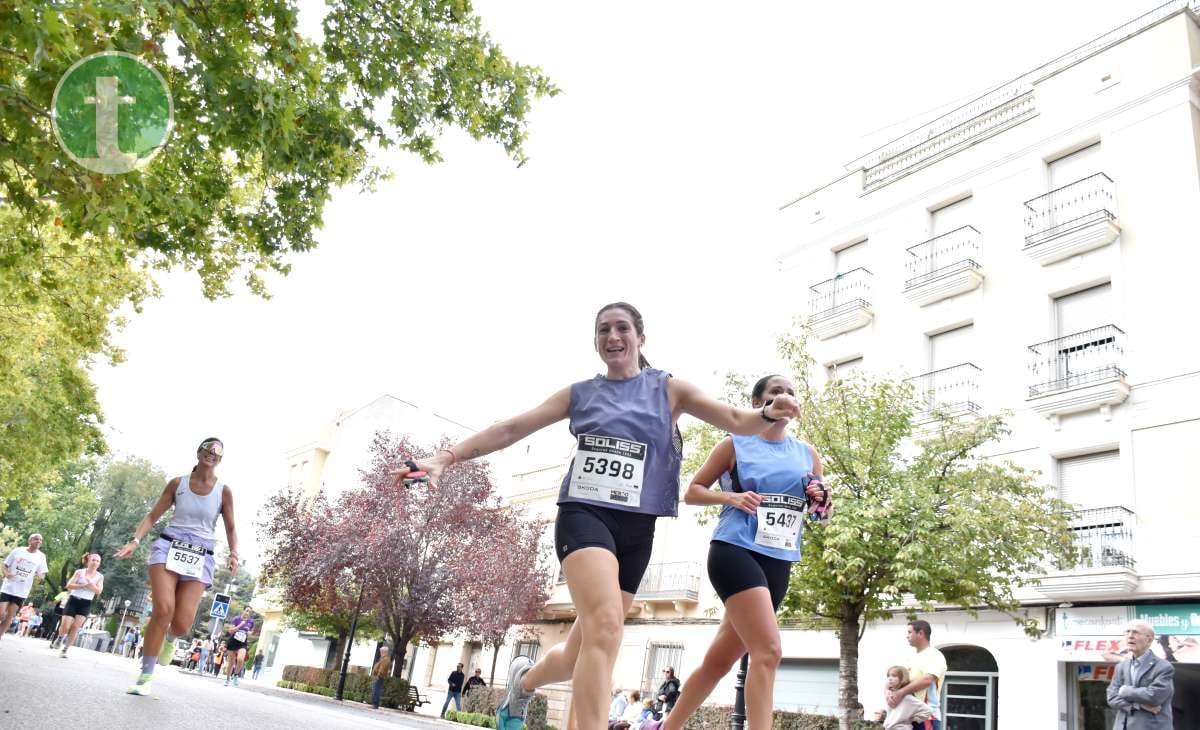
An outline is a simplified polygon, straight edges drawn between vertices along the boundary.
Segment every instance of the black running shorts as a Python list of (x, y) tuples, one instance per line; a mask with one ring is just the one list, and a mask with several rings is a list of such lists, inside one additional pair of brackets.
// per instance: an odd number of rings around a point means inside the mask
[(721, 600), (725, 602), (730, 596), (755, 587), (765, 587), (769, 591), (773, 607), (777, 611), (787, 592), (792, 562), (764, 555), (726, 542), (713, 540), (710, 544), (707, 566), (711, 584)]
[(68, 617), (81, 616), (85, 617), (89, 615), (92, 604), (92, 599), (86, 599), (75, 596), (70, 596), (64, 609), (63, 615)]
[(610, 509), (582, 503), (568, 502), (559, 505), (555, 526), (555, 539), (556, 553), (560, 562), (580, 548), (599, 547), (612, 552), (617, 558), (619, 569), (618, 579), (620, 590), (635, 595), (650, 559), (655, 527), (656, 516)]

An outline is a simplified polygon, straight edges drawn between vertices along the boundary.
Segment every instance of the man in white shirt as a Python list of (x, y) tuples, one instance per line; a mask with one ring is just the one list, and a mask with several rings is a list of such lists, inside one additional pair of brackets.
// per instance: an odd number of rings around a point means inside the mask
[(0, 587), (0, 628), (0, 639), (4, 636), (14, 616), (31, 592), (36, 580), (44, 577), (48, 570), (45, 554), (39, 549), (43, 541), (41, 534), (35, 533), (29, 536), (27, 546), (13, 549), (3, 561), (4, 579)]

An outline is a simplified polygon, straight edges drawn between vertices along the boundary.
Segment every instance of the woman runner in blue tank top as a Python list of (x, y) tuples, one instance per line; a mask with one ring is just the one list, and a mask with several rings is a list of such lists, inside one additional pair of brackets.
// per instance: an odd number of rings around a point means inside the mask
[[(827, 504), (820, 459), (814, 448), (787, 434), (788, 418), (782, 418), (760, 435), (727, 437), (715, 447), (689, 486), (684, 500), (691, 505), (718, 505), (722, 507), (709, 549), (708, 570), (711, 583), (726, 607), (722, 621), (701, 665), (689, 677), (672, 712), (663, 723), (663, 730), (679, 730), (744, 653), (751, 655), (744, 693), (749, 728), (771, 728), (775, 674), (781, 657), (780, 635), (775, 613), (787, 592), (792, 563), (799, 560), (805, 508), (812, 499)], [(752, 391), (752, 405), (759, 407), (781, 397), (794, 397), (794, 387), (788, 378), (774, 374), (758, 380)], [(720, 478), (723, 491), (709, 489)]]
[[(731, 433), (754, 435), (772, 426), (768, 420), (798, 415), (798, 402), (785, 393), (771, 405), (757, 410), (735, 408), (709, 397), (693, 385), (651, 368), (640, 352), (645, 341), (643, 319), (636, 309), (625, 302), (603, 306), (594, 323), (594, 345), (608, 372), (560, 390), (536, 408), (488, 428), (415, 465), (436, 481), (447, 466), (498, 451), (549, 425), (567, 419), (578, 446), (561, 488), (555, 530), (556, 548), (578, 616), (565, 642), (550, 649), (533, 665), (527, 657), (514, 658), (508, 672), (508, 692), (497, 711), (498, 730), (519, 730), (523, 725), (527, 707), (536, 687), (571, 680), (574, 711), (580, 729), (595, 730), (606, 728), (614, 665), (621, 642), (624, 620), (649, 559), (656, 516), (676, 515), (681, 444), (674, 424), (684, 412)], [(394, 473), (399, 482), (409, 471), (402, 468)]]

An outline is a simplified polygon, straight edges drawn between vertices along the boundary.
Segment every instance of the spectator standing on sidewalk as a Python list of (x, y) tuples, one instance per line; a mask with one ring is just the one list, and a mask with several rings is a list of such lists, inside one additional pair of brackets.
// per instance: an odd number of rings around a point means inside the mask
[[(385, 644), (380, 646), (378, 659), (372, 669), (373, 684), (372, 693), (372, 705), (375, 710), (379, 709), (383, 687), (391, 670), (391, 658), (389, 646)], [(258, 653), (255, 658), (254, 669), (254, 677), (257, 678), (263, 657), (262, 653)]]
[(264, 654), (260, 651), (256, 653), (253, 664), (252, 679), (257, 680), (264, 662)]
[(449, 676), (447, 680), (448, 684), (447, 695), (441, 711), (440, 716), (444, 718), (447, 708), (452, 698), (456, 706), (457, 711), (462, 711), (462, 691), (465, 679), (463, 671), (463, 664), (459, 663), (456, 668)]
[(473, 676), (467, 679), (464, 688), (464, 696), (476, 687), (486, 687), (487, 683), (482, 678), (480, 668), (475, 668)]
[(886, 696), (888, 709), (896, 707), (906, 695), (911, 695), (929, 707), (932, 718), (914, 723), (914, 729), (929, 730), (943, 730), (940, 714), (940, 701), (947, 665), (944, 655), (937, 649), (931, 646), (931, 625), (922, 619), (909, 622), (907, 629), (907, 641), (917, 651), (909, 660), (907, 666), (910, 676), (910, 681), (898, 689), (888, 691)]

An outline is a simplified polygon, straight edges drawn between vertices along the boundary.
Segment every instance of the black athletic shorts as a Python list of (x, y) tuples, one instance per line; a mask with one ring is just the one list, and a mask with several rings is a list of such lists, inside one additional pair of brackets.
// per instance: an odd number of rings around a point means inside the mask
[(234, 652), (247, 648), (247, 644), (231, 637), (227, 640), (226, 645), (227, 651)]
[(62, 614), (69, 617), (78, 616), (88, 616), (92, 605), (92, 599), (86, 599), (75, 596), (70, 596)]
[(18, 596), (11, 594), (0, 592), (0, 603), (13, 603), (19, 606), (24, 604), (27, 599), (26, 597)]
[(612, 552), (617, 558), (619, 569), (618, 577), (620, 590), (635, 595), (650, 559), (655, 527), (656, 516), (609, 509), (582, 503), (568, 502), (559, 505), (555, 526), (555, 541), (556, 553), (560, 562), (580, 548), (599, 547)]
[(773, 607), (777, 611), (787, 592), (792, 562), (771, 557), (726, 542), (713, 540), (710, 544), (707, 566), (711, 584), (721, 600), (725, 602), (730, 596), (755, 587), (765, 587), (769, 591)]

